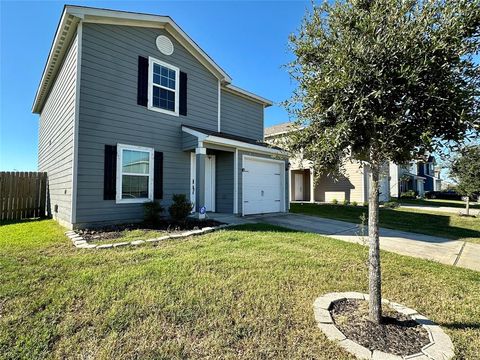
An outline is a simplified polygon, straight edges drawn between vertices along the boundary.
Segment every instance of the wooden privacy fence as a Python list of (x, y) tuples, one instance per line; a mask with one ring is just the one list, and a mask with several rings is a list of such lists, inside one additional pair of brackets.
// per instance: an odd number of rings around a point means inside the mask
[(47, 172), (0, 172), (0, 220), (17, 220), (36, 217), (44, 217), (46, 213), (47, 181)]

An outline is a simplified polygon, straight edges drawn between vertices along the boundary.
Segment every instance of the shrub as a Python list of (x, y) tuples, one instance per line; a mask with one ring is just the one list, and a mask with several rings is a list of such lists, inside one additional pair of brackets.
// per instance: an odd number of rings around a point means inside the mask
[(409, 191), (403, 192), (400, 194), (400, 198), (407, 199), (415, 199), (416, 197), (416, 192), (412, 190), (407, 190)]
[(358, 205), (357, 201), (354, 201), (350, 204), (353, 206), (358, 206)]
[(388, 201), (383, 204), (383, 207), (389, 209), (394, 209), (400, 207), (400, 204), (398, 202), (392, 201)]
[(349, 201), (346, 199), (343, 200), (343, 205), (346, 205), (344, 206), (349, 205)]
[(333, 199), (332, 202), (334, 204), (338, 204), (338, 200), (337, 199)]
[(368, 207), (368, 200), (367, 202), (363, 202), (363, 206), (366, 207)]
[(184, 222), (190, 213), (193, 208), (193, 204), (187, 200), (186, 194), (175, 194), (171, 197), (173, 202), (169, 209), (170, 216), (175, 220), (182, 222)]
[(144, 218), (145, 222), (152, 223), (156, 222), (159, 218), (160, 214), (164, 211), (164, 209), (159, 202), (153, 201), (152, 202), (148, 202), (143, 204), (144, 212)]

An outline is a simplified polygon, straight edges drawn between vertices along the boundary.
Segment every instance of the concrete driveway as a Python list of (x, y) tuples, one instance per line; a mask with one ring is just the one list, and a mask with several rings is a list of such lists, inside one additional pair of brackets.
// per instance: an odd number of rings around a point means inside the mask
[[(444, 264), (453, 265), (480, 271), (480, 244), (474, 244), (462, 241), (436, 237), (402, 231), (380, 228), (380, 245), (381, 249), (404, 255), (437, 261)], [(315, 233), (335, 238), (340, 240), (368, 245), (368, 239), (363, 236), (359, 225), (347, 222), (297, 214), (274, 214), (249, 217), (249, 220), (253, 220), (270, 224), (302, 231)]]

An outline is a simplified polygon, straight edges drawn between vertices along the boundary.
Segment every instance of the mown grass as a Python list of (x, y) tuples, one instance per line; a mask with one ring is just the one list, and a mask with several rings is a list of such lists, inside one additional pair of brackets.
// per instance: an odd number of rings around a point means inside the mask
[[(4, 225), (0, 227), (0, 357), (6, 359), (82, 358), (107, 359), (177, 359), (181, 358), (246, 359), (352, 359), (350, 355), (325, 338), (316, 326), (313, 318), (312, 303), (319, 295), (334, 291), (367, 291), (366, 247), (311, 234), (295, 232), (266, 225), (249, 225), (188, 239), (166, 241), (157, 246), (91, 251), (75, 249), (63, 234), (64, 230), (51, 220)], [(453, 340), (459, 359), (480, 359), (480, 273), (383, 252), (384, 297), (414, 308), (442, 325)]]
[[(460, 216), (456, 214), (404, 208), (401, 207), (396, 209), (388, 209), (380, 208), (380, 226), (387, 228), (420, 233), (429, 235), (480, 243), (480, 218)], [(362, 214), (368, 215), (367, 207), (326, 204), (310, 204), (292, 203), (290, 209), (291, 212), (323, 217), (356, 223), (360, 223)]]

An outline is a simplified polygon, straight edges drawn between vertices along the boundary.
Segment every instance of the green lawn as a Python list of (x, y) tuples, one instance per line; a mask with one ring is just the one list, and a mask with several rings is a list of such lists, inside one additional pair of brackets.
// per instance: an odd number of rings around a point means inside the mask
[[(396, 209), (380, 209), (380, 224), (382, 227), (414, 232), (453, 239), (460, 239), (471, 242), (480, 243), (480, 219), (478, 218), (461, 216), (443, 212), (437, 212), (403, 208), (401, 207)], [(361, 222), (360, 218), (363, 214), (367, 215), (367, 207), (357, 206), (350, 206), (327, 204), (311, 204), (291, 203), (290, 212), (299, 213), (346, 221), (357, 223)]]
[[(316, 326), (313, 318), (312, 303), (317, 296), (332, 291), (367, 291), (366, 247), (315, 235), (290, 231), (265, 225), (249, 225), (182, 240), (170, 240), (159, 245), (96, 251), (75, 249), (63, 234), (64, 229), (51, 220), (18, 223), (0, 226), (0, 357), (4, 359), (84, 358), (99, 359), (178, 359), (182, 358), (245, 359), (351, 359), (347, 353), (325, 338)], [(480, 359), (480, 273), (473, 271), (383, 252), (384, 297), (416, 309), (440, 324), (452, 338), (457, 351), (458, 359)]]
[[(446, 207), (461, 208), (465, 208), (465, 201), (455, 200), (429, 199), (398, 199), (397, 201), (402, 204), (408, 205), (431, 206), (433, 207), (438, 206)], [(480, 204), (470, 202), (470, 209), (480, 209)]]

